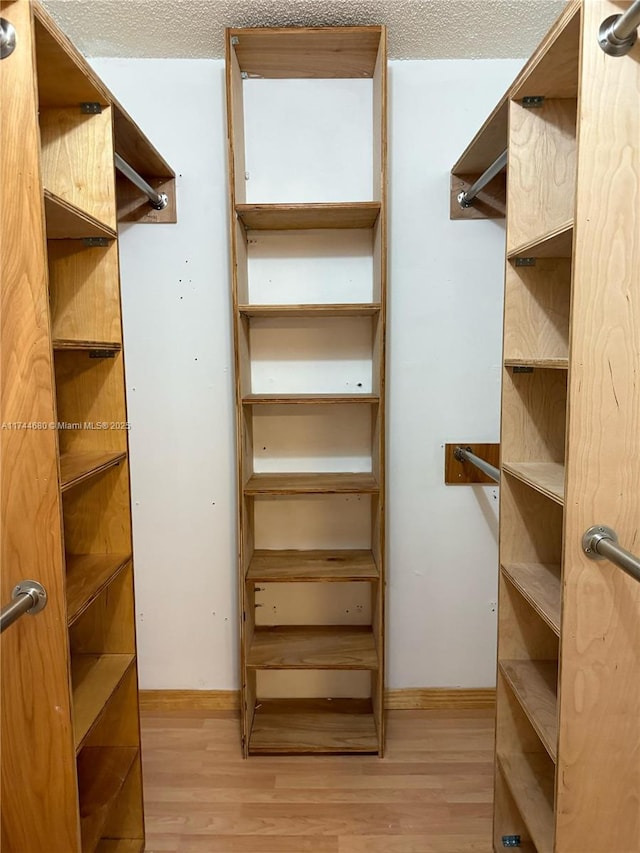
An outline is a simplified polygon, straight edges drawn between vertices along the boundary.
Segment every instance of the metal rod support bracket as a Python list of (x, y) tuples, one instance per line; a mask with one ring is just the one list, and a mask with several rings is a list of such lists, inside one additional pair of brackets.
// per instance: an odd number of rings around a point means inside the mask
[(166, 193), (159, 193), (141, 176), (119, 155), (116, 153), (114, 158), (115, 162), (115, 167), (129, 180), (148, 197), (150, 206), (157, 210), (161, 210), (167, 207), (169, 200)]
[(587, 557), (593, 560), (600, 560), (607, 559), (635, 579), (640, 581), (640, 559), (619, 545), (617, 533), (611, 528), (604, 525), (596, 525), (589, 528), (582, 537), (582, 548)]
[(601, 48), (607, 55), (618, 57), (623, 56), (630, 52), (637, 40), (637, 30), (640, 25), (640, 0), (636, 0), (624, 14), (617, 14), (610, 16), (603, 21), (598, 32), (598, 41)]
[(0, 634), (27, 612), (33, 616), (43, 610), (47, 603), (47, 594), (45, 589), (39, 582), (31, 580), (24, 580), (13, 588), (11, 603), (2, 608), (0, 615)]
[(454, 450), (454, 458), (460, 462), (468, 462), (474, 465), (487, 476), (496, 482), (500, 483), (500, 470), (485, 460), (479, 457), (474, 454), (471, 447), (459, 447)]
[(5, 59), (13, 53), (16, 47), (17, 39), (16, 30), (12, 23), (4, 18), (0, 18), (0, 59)]
[(472, 206), (474, 200), (484, 187), (506, 167), (508, 154), (506, 149), (485, 171), (466, 192), (458, 193), (457, 200), (462, 208), (467, 208)]

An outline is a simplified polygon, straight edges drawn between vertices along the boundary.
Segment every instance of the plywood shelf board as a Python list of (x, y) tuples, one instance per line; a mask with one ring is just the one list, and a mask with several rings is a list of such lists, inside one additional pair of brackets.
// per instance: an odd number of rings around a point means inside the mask
[(261, 700), (257, 705), (248, 749), (251, 754), (323, 753), (378, 753), (378, 739), (374, 717), (370, 700), (346, 699), (291, 699), (287, 700)]
[(65, 491), (102, 472), (119, 464), (127, 458), (127, 452), (88, 452), (63, 454), (60, 458), (61, 491)]
[(145, 842), (143, 838), (114, 839), (105, 838), (100, 840), (96, 848), (96, 853), (143, 853), (145, 846)]
[(85, 555), (67, 555), (66, 562), (67, 618), (71, 626), (75, 621), (110, 582), (118, 576), (120, 572), (131, 560), (131, 554), (87, 554)]
[(515, 754), (499, 754), (498, 761), (508, 786), (532, 838), (538, 853), (553, 853), (554, 829), (553, 803), (554, 799), (554, 770), (553, 765), (546, 754)]
[(368, 303), (320, 304), (283, 305), (250, 305), (242, 304), (238, 306), (238, 314), (249, 317), (262, 317), (266, 318), (273, 317), (329, 317), (374, 316), (379, 314), (381, 307), (379, 303)]
[(54, 351), (63, 351), (67, 350), (78, 351), (88, 351), (99, 350), (111, 352), (120, 352), (122, 349), (122, 343), (113, 341), (106, 341), (63, 339), (53, 339), (52, 346)]
[(46, 189), (44, 189), (44, 200), (47, 238), (52, 239), (79, 239), (95, 237), (104, 238), (110, 240), (116, 239), (117, 235), (115, 230)]
[(347, 202), (341, 203), (275, 204), (236, 204), (236, 214), (247, 230), (305, 230), (346, 228), (359, 229), (373, 228), (379, 216), (381, 207), (379, 202)]
[(503, 470), (561, 505), (564, 503), (564, 484), (565, 468), (561, 463), (547, 462), (541, 463), (537, 462), (511, 463), (503, 462)]
[(561, 596), (560, 565), (537, 563), (514, 563), (502, 566), (503, 573), (556, 634), (560, 636), (561, 612)]
[(553, 358), (549, 357), (542, 358), (505, 358), (504, 363), (506, 367), (536, 367), (544, 369), (568, 370), (568, 358), (564, 357)]
[(503, 675), (554, 763), (557, 755), (558, 725), (557, 693), (558, 661), (524, 660), (502, 660), (499, 665)]
[(76, 750), (80, 747), (135, 659), (134, 655), (122, 654), (83, 654), (71, 656), (71, 673), (73, 700), (74, 731)]
[(378, 26), (366, 27), (347, 27), (245, 28), (228, 30), (228, 37), (237, 58), (240, 70), (251, 77), (274, 78), (373, 78), (383, 29)]
[(249, 394), (244, 396), (241, 402), (245, 405), (262, 405), (297, 404), (301, 405), (330, 404), (377, 404), (380, 396), (372, 394), (277, 394)]
[(126, 780), (128, 774), (138, 753), (138, 749), (134, 747), (86, 747), (80, 752), (77, 763), (80, 815), (82, 853), (93, 853), (99, 843), (102, 831), (111, 809)]
[(284, 474), (278, 473), (259, 473), (251, 476), (245, 485), (244, 490), (245, 495), (259, 495), (270, 494), (274, 495), (313, 494), (354, 494), (377, 493), (379, 489), (379, 485), (374, 476), (367, 473), (291, 473)]
[(508, 259), (516, 259), (525, 257), (542, 258), (571, 258), (573, 241), (573, 221), (568, 221), (552, 231), (535, 238), (509, 251), (507, 255)]
[(117, 100), (110, 95), (113, 105), (114, 146), (116, 152), (143, 177), (150, 178), (175, 178), (174, 171), (146, 137), (137, 124)]
[(247, 667), (254, 669), (311, 669), (348, 670), (377, 670), (378, 662), (372, 628), (363, 626), (276, 626), (256, 628), (247, 657)]
[(319, 550), (305, 551), (283, 550), (255, 550), (251, 558), (246, 578), (249, 582), (345, 582), (378, 580), (379, 574), (372, 552), (367, 550)]

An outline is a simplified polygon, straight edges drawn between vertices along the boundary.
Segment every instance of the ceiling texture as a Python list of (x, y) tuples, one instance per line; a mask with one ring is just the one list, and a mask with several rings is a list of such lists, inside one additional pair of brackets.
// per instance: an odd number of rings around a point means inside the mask
[(531, 54), (567, 0), (43, 0), (44, 5), (83, 54), (90, 57), (187, 58), (220, 58), (224, 56), (224, 28), (260, 26), (347, 26), (383, 24), (388, 28), (389, 59), (440, 59), (523, 58)]

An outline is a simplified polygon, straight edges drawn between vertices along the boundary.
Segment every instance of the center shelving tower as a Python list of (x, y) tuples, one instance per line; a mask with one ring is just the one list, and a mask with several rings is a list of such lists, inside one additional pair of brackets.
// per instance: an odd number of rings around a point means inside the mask
[(330, 28), (228, 29), (226, 35), (233, 309), (237, 418), (239, 599), (240, 607), (241, 722), (243, 753), (349, 752), (382, 754), (384, 742), (384, 477), (386, 230), (386, 40), (383, 26)]

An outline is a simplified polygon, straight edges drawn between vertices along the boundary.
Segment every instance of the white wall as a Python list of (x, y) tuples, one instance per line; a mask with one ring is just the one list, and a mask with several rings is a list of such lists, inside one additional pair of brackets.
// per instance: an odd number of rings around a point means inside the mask
[[(495, 222), (450, 222), (448, 218), (449, 168), (522, 65), (519, 60), (481, 61), (395, 62), (390, 65), (390, 276), (388, 486), (389, 600), (388, 686), (490, 686), (494, 681), (497, 490), (491, 487), (446, 487), (442, 484), (445, 441), (498, 441), (503, 228)], [(125, 226), (120, 235), (131, 452), (140, 678), (142, 688), (230, 689), (237, 686), (233, 394), (232, 390), (223, 62), (208, 60), (95, 60), (91, 63), (178, 173), (178, 225)]]

